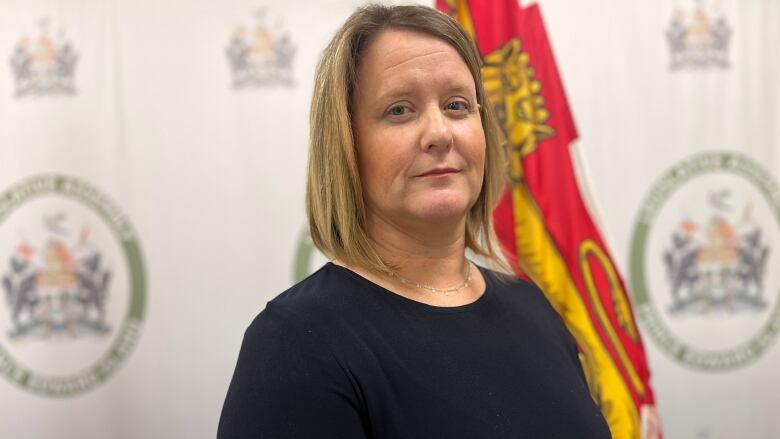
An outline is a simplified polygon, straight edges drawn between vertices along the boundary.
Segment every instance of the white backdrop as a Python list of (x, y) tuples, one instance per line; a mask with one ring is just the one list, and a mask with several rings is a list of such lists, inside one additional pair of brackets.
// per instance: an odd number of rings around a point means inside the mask
[[(22, 334), (6, 292), (0, 303), (0, 399), (0, 438), (126, 438), (213, 437), (244, 329), (267, 301), (291, 285), (305, 219), (303, 202), (308, 109), (316, 60), (331, 34), (361, 1), (181, 0), (5, 0), (0, 5), (0, 190), (0, 278), (12, 272), (11, 259), (28, 257), (50, 275), (64, 254), (102, 255), (102, 269), (112, 274), (105, 300), (108, 330), (83, 329), (101, 319), (93, 309), (75, 324), (80, 302), (54, 289), (20, 314), (21, 322), (44, 319), (48, 324)], [(632, 239), (641, 207), (662, 174), (696, 154), (729, 151), (745, 154), (776, 180), (780, 178), (780, 3), (768, 0), (737, 1), (541, 0), (542, 11), (580, 134), (579, 143), (606, 235), (627, 277), (633, 250)], [(748, 362), (727, 370), (702, 370), (675, 359), (646, 331), (644, 337), (660, 411), (667, 438), (780, 438), (780, 349), (775, 342)], [(118, 338), (125, 318), (110, 313), (141, 297), (118, 237), (111, 237), (112, 218), (129, 222), (142, 254), (145, 296), (139, 339), (107, 376), (88, 388), (57, 397), (10, 378), (9, 361), (32, 374), (56, 376), (63, 358), (86, 367)], [(707, 55), (693, 47), (690, 57), (725, 55), (729, 65), (684, 65), (673, 71), (666, 34), (678, 9), (691, 19), (698, 3), (711, 24), (722, 16), (732, 32), (725, 51)], [(56, 190), (17, 197), (18, 205), (10, 209), (11, 189), (44, 174), (73, 178), (115, 203), (120, 215), (88, 207), (95, 194), (72, 200)], [(780, 224), (766, 215), (759, 221), (770, 254), (766, 272), (779, 265), (772, 255), (780, 246)], [(715, 328), (732, 318), (728, 312), (687, 317), (692, 333)], [(228, 57), (233, 36), (251, 45), (250, 70), (239, 71), (242, 59)], [(764, 279), (764, 295), (770, 306), (778, 301), (780, 286), (769, 273)], [(737, 331), (770, 321), (767, 312), (737, 316), (745, 321)], [(664, 213), (675, 221), (699, 211), (678, 213), (672, 200)], [(658, 312), (683, 340), (686, 334), (659, 305)], [(663, 273), (658, 255), (649, 255), (646, 270)], [(16, 50), (31, 54), (27, 76), (17, 77), (24, 69)], [(53, 241), (66, 243), (54, 259), (45, 259)], [(88, 360), (65, 352), (80, 342)], [(728, 186), (730, 180), (714, 175), (717, 190)], [(657, 274), (653, 286), (655, 292), (667, 281)], [(55, 286), (70, 285), (65, 277), (52, 277)], [(667, 246), (668, 235), (658, 235), (657, 248)], [(234, 87), (235, 73), (250, 81)], [(662, 293), (652, 292), (656, 304), (666, 300)], [(756, 212), (770, 203), (758, 197)], [(35, 211), (35, 199), (49, 204)], [(647, 320), (639, 319), (640, 328), (647, 331)]]

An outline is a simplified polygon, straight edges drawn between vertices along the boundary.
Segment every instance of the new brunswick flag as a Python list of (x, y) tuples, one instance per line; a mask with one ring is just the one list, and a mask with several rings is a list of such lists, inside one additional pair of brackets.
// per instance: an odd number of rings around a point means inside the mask
[(660, 437), (660, 426), (657, 418), (646, 359), (624, 284), (584, 202), (572, 161), (571, 143), (577, 139), (577, 134), (543, 24), (538, 6), (521, 7), (517, 0), (437, 0), (438, 8), (454, 17), (475, 40), (483, 58), (483, 81), (509, 144), (511, 181), (494, 215), (497, 235), (517, 275), (529, 277), (542, 288), (578, 342), (581, 359), (593, 397), (600, 407), (615, 438)]

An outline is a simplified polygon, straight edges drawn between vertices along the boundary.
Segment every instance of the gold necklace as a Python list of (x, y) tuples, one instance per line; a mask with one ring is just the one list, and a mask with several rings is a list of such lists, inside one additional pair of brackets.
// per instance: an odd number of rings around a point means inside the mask
[(443, 293), (446, 297), (452, 292), (457, 292), (466, 288), (472, 279), (471, 262), (467, 260), (466, 269), (464, 275), (465, 279), (461, 284), (455, 287), (441, 289), (417, 282), (412, 281), (403, 277), (395, 271), (391, 274), (394, 278), (398, 279), (401, 283), (421, 289), (427, 290), (434, 294)]

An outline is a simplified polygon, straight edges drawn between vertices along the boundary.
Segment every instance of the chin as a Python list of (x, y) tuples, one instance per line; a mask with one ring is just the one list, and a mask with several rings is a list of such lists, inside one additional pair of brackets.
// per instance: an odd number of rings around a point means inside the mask
[(457, 202), (447, 202), (443, 200), (436, 200), (421, 207), (418, 211), (418, 217), (438, 221), (442, 221), (453, 220), (457, 221), (463, 219), (467, 214), (472, 205), (465, 201)]

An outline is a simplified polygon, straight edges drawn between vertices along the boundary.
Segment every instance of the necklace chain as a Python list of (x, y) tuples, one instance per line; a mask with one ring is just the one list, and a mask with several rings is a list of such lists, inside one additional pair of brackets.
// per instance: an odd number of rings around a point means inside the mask
[(448, 295), (453, 292), (457, 292), (466, 288), (469, 284), (472, 278), (471, 262), (467, 260), (466, 269), (464, 275), (465, 279), (461, 284), (455, 287), (447, 288), (438, 288), (422, 283), (412, 281), (403, 277), (396, 272), (392, 273), (392, 276), (397, 279), (403, 284), (430, 291), (432, 294), (443, 293), (444, 295)]

